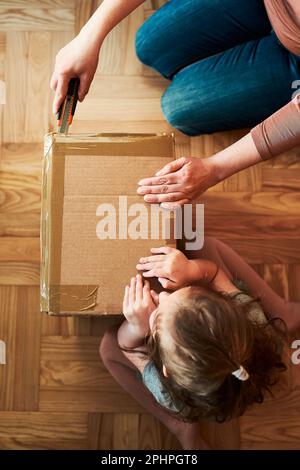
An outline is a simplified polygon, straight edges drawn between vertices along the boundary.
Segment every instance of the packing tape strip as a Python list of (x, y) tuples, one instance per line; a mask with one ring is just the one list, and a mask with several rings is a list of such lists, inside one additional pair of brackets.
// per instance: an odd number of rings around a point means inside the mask
[(95, 285), (51, 285), (49, 289), (49, 309), (48, 313), (51, 315), (60, 315), (73, 313), (77, 313), (89, 315), (93, 314), (93, 311), (97, 305), (97, 298), (99, 286)]
[[(66, 137), (60, 135), (54, 134), (55, 144), (55, 153), (60, 153), (63, 155), (80, 155), (86, 151), (88, 155), (111, 156), (117, 155), (132, 156), (157, 156), (170, 158), (170, 155), (174, 155), (174, 136), (169, 134), (161, 135), (152, 135), (148, 136), (144, 135), (121, 135), (109, 136), (100, 134), (96, 136), (81, 135), (77, 136), (70, 135)], [(128, 144), (135, 143), (134, 147)]]

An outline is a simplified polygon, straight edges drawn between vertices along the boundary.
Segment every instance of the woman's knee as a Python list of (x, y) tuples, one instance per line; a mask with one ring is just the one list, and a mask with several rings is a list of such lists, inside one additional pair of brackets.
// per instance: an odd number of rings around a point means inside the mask
[(205, 83), (201, 84), (198, 79), (197, 86), (197, 90), (186, 81), (178, 80), (176, 75), (173, 81), (163, 94), (161, 100), (161, 105), (163, 113), (167, 121), (175, 128), (187, 135), (192, 136), (207, 134), (214, 132), (214, 121), (217, 115), (216, 103), (210, 99), (209, 93), (205, 94)]
[(136, 34), (135, 42), (135, 46), (136, 54), (140, 61), (144, 64), (155, 69), (159, 72), (163, 74), (163, 71), (158, 69), (157, 64), (161, 55), (161, 47), (159, 47), (161, 42), (160, 33), (160, 29), (155, 26), (155, 22), (151, 16), (148, 20), (146, 20), (138, 30)]

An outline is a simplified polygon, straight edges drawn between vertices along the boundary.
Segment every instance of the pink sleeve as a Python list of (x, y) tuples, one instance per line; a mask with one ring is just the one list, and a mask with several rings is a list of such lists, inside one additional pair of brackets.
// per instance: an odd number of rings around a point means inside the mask
[(293, 148), (300, 144), (300, 95), (297, 95), (294, 99), (282, 108), (251, 130), (251, 134), (258, 151), (263, 160), (267, 160)]

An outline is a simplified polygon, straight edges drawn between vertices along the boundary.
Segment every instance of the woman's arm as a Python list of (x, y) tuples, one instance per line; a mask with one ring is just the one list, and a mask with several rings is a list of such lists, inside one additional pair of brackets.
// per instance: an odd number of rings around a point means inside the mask
[(169, 208), (193, 201), (209, 188), (238, 172), (267, 159), (271, 158), (291, 149), (300, 144), (300, 93), (289, 103), (264, 121), (242, 138), (230, 146), (210, 157), (204, 159), (183, 157), (168, 164), (156, 173), (154, 177), (144, 179), (139, 182), (138, 193), (144, 195), (145, 201), (152, 203), (161, 203), (162, 207)]
[(81, 30), (79, 34), (86, 34), (99, 44), (101, 44), (109, 32), (119, 23), (135, 9), (146, 0), (104, 0), (95, 12)]
[(70, 79), (74, 77), (80, 78), (80, 84), (78, 92), (79, 101), (83, 100), (88, 91), (98, 65), (99, 55), (101, 46), (108, 33), (122, 20), (132, 12), (136, 8), (146, 0), (104, 0), (76, 37), (59, 51), (56, 57), (55, 65), (50, 84), (51, 88), (55, 91), (55, 95), (53, 103), (53, 112), (56, 113), (65, 97)]
[(262, 159), (265, 160), (272, 158), (286, 151), (288, 151), (300, 144), (300, 94), (298, 93), (291, 102), (286, 105), (254, 128), (251, 132), (252, 137)]

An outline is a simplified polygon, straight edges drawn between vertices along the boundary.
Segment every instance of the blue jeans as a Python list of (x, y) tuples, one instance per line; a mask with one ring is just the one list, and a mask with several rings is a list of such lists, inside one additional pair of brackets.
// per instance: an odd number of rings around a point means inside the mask
[(252, 127), (272, 114), (291, 100), (293, 92), (292, 82), (300, 78), (300, 57), (289, 52), (279, 41), (273, 31), (262, 0), (170, 0), (147, 20), (136, 33), (136, 52), (141, 61), (172, 81), (162, 97), (162, 109), (166, 118), (172, 126), (189, 135), (196, 135), (239, 128)]

